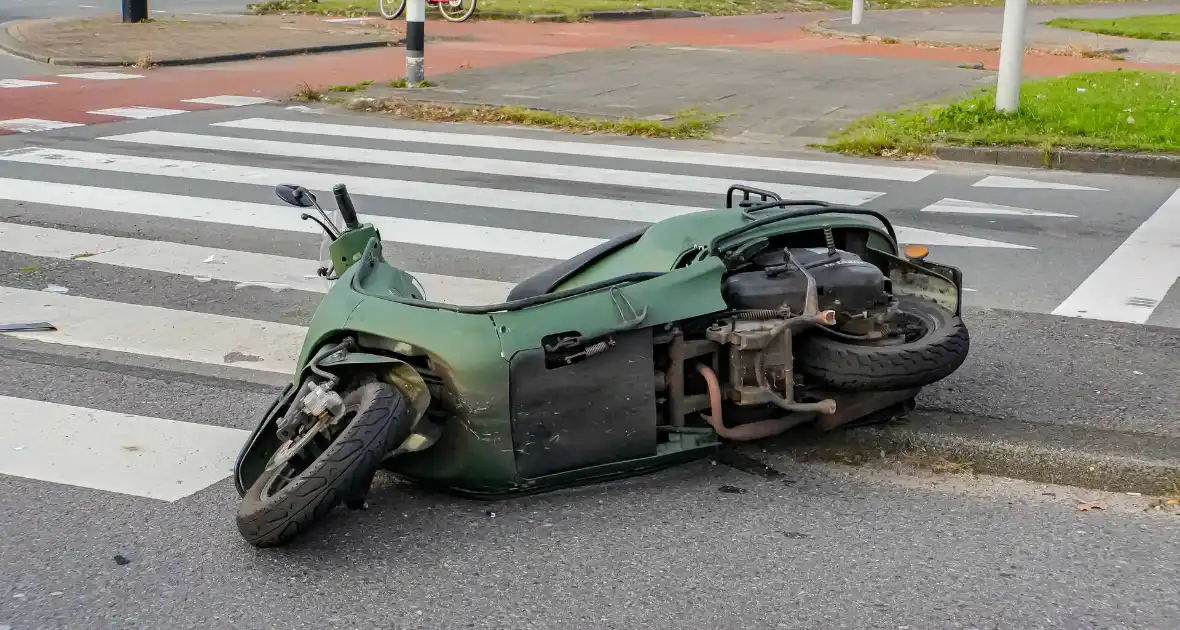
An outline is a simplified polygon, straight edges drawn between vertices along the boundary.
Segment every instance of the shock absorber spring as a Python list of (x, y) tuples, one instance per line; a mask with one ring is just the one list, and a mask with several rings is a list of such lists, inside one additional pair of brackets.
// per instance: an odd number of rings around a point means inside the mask
[(826, 245), (828, 249), (828, 255), (832, 256), (836, 254), (836, 251), (833, 232), (829, 226), (824, 226), (823, 231)]
[(774, 309), (747, 309), (735, 312), (735, 315), (738, 319), (745, 320), (756, 321), (773, 319), (785, 316), (787, 312)]
[(581, 354), (587, 358), (591, 357), (606, 351), (611, 345), (606, 341), (600, 341), (600, 342), (587, 346)]

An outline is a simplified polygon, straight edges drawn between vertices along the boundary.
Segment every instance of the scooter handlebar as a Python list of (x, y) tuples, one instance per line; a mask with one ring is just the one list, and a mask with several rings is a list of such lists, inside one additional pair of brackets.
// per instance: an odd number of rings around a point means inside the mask
[(360, 227), (360, 225), (356, 211), (345, 185), (343, 184), (338, 184), (333, 187), (333, 192), (339, 211), (347, 229), (355, 229)]

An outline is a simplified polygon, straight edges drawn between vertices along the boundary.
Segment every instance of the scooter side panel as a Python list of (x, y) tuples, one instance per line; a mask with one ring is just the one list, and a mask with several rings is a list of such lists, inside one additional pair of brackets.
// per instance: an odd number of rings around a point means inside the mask
[(510, 392), (514, 449), (517, 469), (521, 477), (532, 478), (615, 462), (656, 456), (657, 429), (652, 332), (648, 327), (615, 336), (618, 344), (603, 353), (569, 365), (547, 365), (544, 349), (521, 350), (512, 357)]

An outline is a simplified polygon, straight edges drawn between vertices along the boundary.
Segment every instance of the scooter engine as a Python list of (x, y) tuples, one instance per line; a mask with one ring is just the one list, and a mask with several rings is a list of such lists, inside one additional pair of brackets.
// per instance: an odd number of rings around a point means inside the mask
[(752, 259), (752, 268), (729, 275), (723, 283), (722, 294), (728, 305), (736, 309), (788, 309), (795, 314), (803, 312), (807, 291), (807, 277), (788, 259), (788, 252), (815, 280), (820, 311), (831, 310), (836, 312), (838, 322), (845, 323), (852, 319), (865, 319), (887, 309), (892, 301), (890, 282), (878, 267), (847, 251), (831, 248), (818, 247), (779, 249), (763, 252)]

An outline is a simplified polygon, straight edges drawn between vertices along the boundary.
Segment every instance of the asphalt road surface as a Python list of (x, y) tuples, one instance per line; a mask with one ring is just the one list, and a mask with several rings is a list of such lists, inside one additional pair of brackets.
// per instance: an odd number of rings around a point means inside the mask
[(382, 229), (390, 262), (416, 272), (432, 299), (465, 303), (495, 302), (517, 281), (561, 258), (648, 221), (722, 203), (726, 185), (741, 181), (789, 196), (855, 204), (887, 212), (905, 243), (930, 245), (932, 256), (965, 269), (974, 355), (959, 373), (923, 397), (927, 407), (982, 414), (1031, 414), (1052, 420), (1175, 434), (1180, 312), (1174, 244), (1180, 236), (1180, 181), (907, 163), (708, 153), (672, 154), (652, 150), (707, 145), (566, 136), (549, 132), (387, 123), (262, 105), (0, 137), (0, 322), (51, 321), (59, 331), (0, 337), (0, 628), (512, 627), (1057, 628), (1173, 628), (1180, 611), (1175, 596), (1178, 518), (1124, 496), (1104, 511), (1077, 511), (1094, 493), (1021, 484), (923, 484), (870, 471), (795, 465), (761, 453), (786, 476), (770, 480), (706, 461), (634, 481), (491, 505), (451, 499), (379, 480), (366, 513), (339, 512), (289, 550), (256, 551), (239, 540), (232, 521), (237, 499), (227, 473), (246, 433), (282, 384), (323, 287), (314, 276), (319, 237), (271, 192), (274, 183), (302, 183), (327, 201), (332, 183), (347, 183), (362, 214)]

